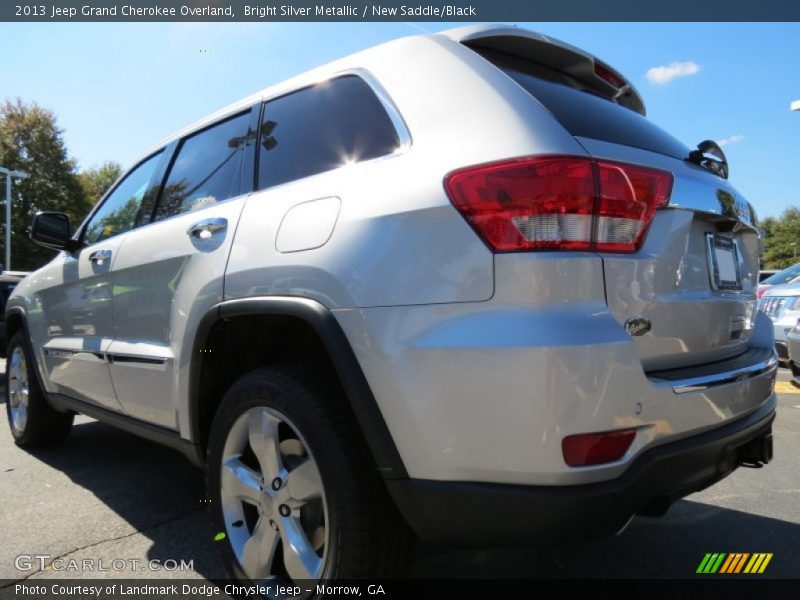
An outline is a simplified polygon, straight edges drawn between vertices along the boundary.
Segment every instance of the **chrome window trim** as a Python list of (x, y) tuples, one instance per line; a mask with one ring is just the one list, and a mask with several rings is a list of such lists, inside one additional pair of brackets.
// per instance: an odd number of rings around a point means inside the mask
[[(372, 90), (386, 111), (394, 127), (401, 145), (391, 154), (396, 154), (403, 151), (412, 145), (412, 140), (410, 132), (399, 110), (391, 98), (383, 87), (375, 77), (368, 70), (361, 68), (350, 70), (350, 74), (360, 77)], [(331, 79), (342, 75), (336, 74)]]

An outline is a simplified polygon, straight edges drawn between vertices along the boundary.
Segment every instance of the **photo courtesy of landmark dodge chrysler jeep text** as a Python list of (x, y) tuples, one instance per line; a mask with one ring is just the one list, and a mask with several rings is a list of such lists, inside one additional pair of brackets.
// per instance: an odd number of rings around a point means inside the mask
[(69, 433), (74, 413), (82, 413), (179, 449), (206, 470), (214, 529), (227, 535), (218, 545), (232, 577), (256, 581), (389, 576), (400, 572), (414, 537), (455, 544), (544, 544), (615, 534), (635, 515), (662, 515), (673, 501), (722, 479), (740, 465), (758, 466), (771, 460), (776, 361), (771, 321), (755, 309), (759, 246), (755, 212), (727, 180), (727, 162), (712, 141), (691, 150), (645, 119), (643, 101), (630, 82), (606, 63), (562, 42), (516, 28), (481, 26), (397, 40), (348, 57), (264, 90), (187, 127), (150, 150), (116, 183), (74, 233), (65, 214), (44, 212), (35, 216), (31, 238), (61, 253), (18, 285), (7, 303), (8, 413), (19, 446), (59, 442)]

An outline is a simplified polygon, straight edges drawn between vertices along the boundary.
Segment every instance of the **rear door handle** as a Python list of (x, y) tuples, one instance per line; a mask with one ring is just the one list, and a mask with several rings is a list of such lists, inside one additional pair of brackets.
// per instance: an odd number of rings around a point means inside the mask
[(96, 250), (90, 254), (89, 259), (92, 263), (102, 266), (105, 262), (110, 260), (112, 256), (112, 250), (102, 249), (104, 250)]
[(194, 224), (187, 230), (187, 234), (192, 238), (204, 240), (211, 238), (214, 234), (227, 230), (227, 219), (223, 218), (210, 218)]

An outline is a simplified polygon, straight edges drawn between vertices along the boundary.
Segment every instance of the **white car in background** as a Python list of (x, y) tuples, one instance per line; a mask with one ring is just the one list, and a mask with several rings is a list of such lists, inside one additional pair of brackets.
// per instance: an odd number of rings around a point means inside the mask
[(758, 292), (758, 297), (761, 298), (765, 294), (766, 290), (774, 286), (783, 285), (800, 281), (800, 262), (785, 269), (778, 271), (763, 279), (759, 279)]
[(782, 364), (788, 367), (789, 357), (787, 342), (787, 336), (791, 330), (795, 328), (800, 317), (800, 281), (787, 284), (770, 286), (761, 297), (759, 308), (773, 321), (775, 344), (779, 359)]

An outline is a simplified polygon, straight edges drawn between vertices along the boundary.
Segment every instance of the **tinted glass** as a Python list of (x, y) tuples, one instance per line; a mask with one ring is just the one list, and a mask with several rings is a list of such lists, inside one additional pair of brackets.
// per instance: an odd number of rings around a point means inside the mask
[(391, 154), (399, 145), (398, 135), (385, 109), (368, 84), (357, 76), (345, 76), (266, 102), (261, 128), (259, 170), (259, 188), (265, 188), (337, 168), (343, 165)]
[(186, 138), (180, 145), (170, 170), (156, 209), (155, 220), (212, 205), (239, 194), (242, 169), (242, 160), (250, 115), (249, 111)]
[(774, 274), (763, 281), (764, 284), (773, 285), (778, 285), (788, 283), (799, 277), (800, 277), (800, 263), (798, 263)]
[(85, 243), (92, 244), (128, 231), (134, 227), (141, 206), (161, 157), (161, 152), (146, 160), (129, 173), (121, 183), (113, 190), (87, 224), (84, 236)]
[(633, 111), (583, 89), (571, 78), (553, 69), (524, 60), (488, 50), (480, 50), (480, 54), (502, 70), (545, 106), (562, 125), (573, 135), (636, 147), (682, 159), (688, 156), (690, 149), (641, 115)]

